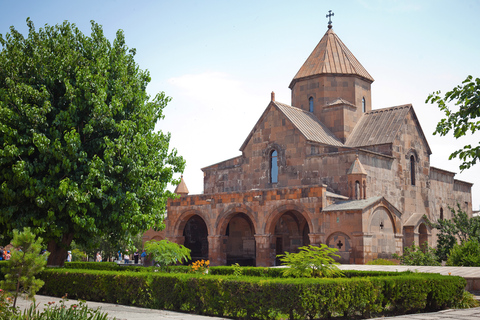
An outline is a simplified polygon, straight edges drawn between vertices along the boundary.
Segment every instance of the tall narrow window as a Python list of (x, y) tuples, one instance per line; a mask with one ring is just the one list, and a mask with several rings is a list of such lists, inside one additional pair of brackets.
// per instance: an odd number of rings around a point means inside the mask
[(278, 181), (278, 159), (277, 152), (278, 151), (274, 150), (271, 152), (270, 161), (271, 159), (270, 172), (270, 177), (271, 183), (277, 183)]
[(360, 183), (361, 182), (357, 181), (355, 183), (355, 199), (358, 200), (360, 199)]
[(444, 220), (444, 217), (443, 208), (440, 208), (440, 220)]
[(313, 97), (310, 97), (309, 100), (309, 111), (312, 112), (314, 111), (314, 101)]
[(410, 163), (411, 179), (411, 185), (414, 186), (415, 186), (415, 159), (413, 155), (410, 158)]
[(366, 111), (366, 101), (364, 97), (362, 99), (362, 112), (365, 113)]

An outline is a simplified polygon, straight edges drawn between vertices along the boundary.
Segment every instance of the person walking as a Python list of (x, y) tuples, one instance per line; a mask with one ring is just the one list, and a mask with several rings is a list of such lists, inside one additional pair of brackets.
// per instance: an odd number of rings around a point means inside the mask
[(96, 262), (102, 262), (102, 258), (100, 254), (100, 252), (97, 252), (96, 258)]
[(67, 258), (67, 262), (71, 262), (72, 260), (72, 255), (71, 251), (68, 251)]
[(127, 248), (126, 251), (124, 255), (124, 263), (127, 264), (129, 263), (129, 253)]

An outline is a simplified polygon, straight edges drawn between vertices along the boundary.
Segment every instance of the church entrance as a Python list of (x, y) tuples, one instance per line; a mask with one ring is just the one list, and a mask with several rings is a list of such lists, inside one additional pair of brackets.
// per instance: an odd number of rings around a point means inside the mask
[(308, 234), (309, 230), (308, 224), (305, 218), (300, 213), (293, 211), (288, 211), (280, 216), (275, 225), (274, 237), (275, 241), (275, 265), (282, 265), (278, 255), (283, 254), (286, 252), (293, 253), (299, 252), (298, 248), (309, 244)]
[(242, 266), (256, 266), (256, 244), (254, 235), (255, 233), (253, 223), (247, 215), (243, 213), (236, 213), (230, 220), (227, 226), (225, 235), (227, 236), (226, 247), (226, 255), (227, 265), (231, 265), (237, 263)]
[(202, 260), (208, 260), (208, 234), (207, 227), (203, 219), (197, 215), (193, 215), (187, 222), (183, 231), (183, 236), (185, 237), (184, 246), (191, 250), (191, 255), (192, 261)]

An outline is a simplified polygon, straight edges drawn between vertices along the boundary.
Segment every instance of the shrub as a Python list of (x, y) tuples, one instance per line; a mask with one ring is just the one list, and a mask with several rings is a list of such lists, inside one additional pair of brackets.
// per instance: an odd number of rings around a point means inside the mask
[(283, 272), (285, 276), (302, 277), (326, 277), (341, 276), (342, 272), (338, 267), (333, 257), (341, 257), (334, 253), (339, 250), (335, 248), (331, 248), (322, 243), (319, 247), (311, 245), (300, 247), (298, 253), (291, 253), (287, 252), (284, 254), (278, 255), (283, 264), (289, 267), (284, 269)]
[(152, 255), (156, 263), (163, 269), (170, 265), (186, 262), (187, 260), (191, 260), (190, 254), (190, 250), (184, 246), (170, 241), (165, 239), (160, 241), (151, 240), (146, 242), (144, 247), (147, 252)]
[(441, 265), (437, 260), (434, 249), (430, 248), (426, 242), (422, 247), (416, 246), (414, 242), (411, 247), (404, 247), (404, 252), (402, 256), (396, 255), (398, 254), (393, 254), (393, 258), (398, 259), (401, 265), (426, 266), (437, 266)]
[(471, 239), (471, 240), (464, 242), (461, 244), (455, 244), (453, 248), (450, 252), (448, 256), (447, 263), (446, 261), (447, 266), (473, 266), (477, 267), (480, 266), (480, 244), (475, 240)]

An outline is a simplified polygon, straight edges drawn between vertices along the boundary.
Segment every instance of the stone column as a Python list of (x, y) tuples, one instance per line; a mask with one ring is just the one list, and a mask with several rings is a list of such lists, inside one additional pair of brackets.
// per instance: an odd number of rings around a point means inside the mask
[(266, 267), (274, 265), (275, 257), (275, 250), (274, 245), (272, 245), (272, 234), (255, 234), (256, 250), (256, 266)]
[(227, 261), (226, 256), (226, 243), (228, 236), (214, 235), (212, 236), (208, 236), (208, 257), (210, 261), (210, 265), (215, 266), (226, 265)]
[(309, 233), (308, 236), (309, 237), (310, 245), (319, 246), (320, 246), (321, 243), (325, 243), (325, 234), (323, 233)]

